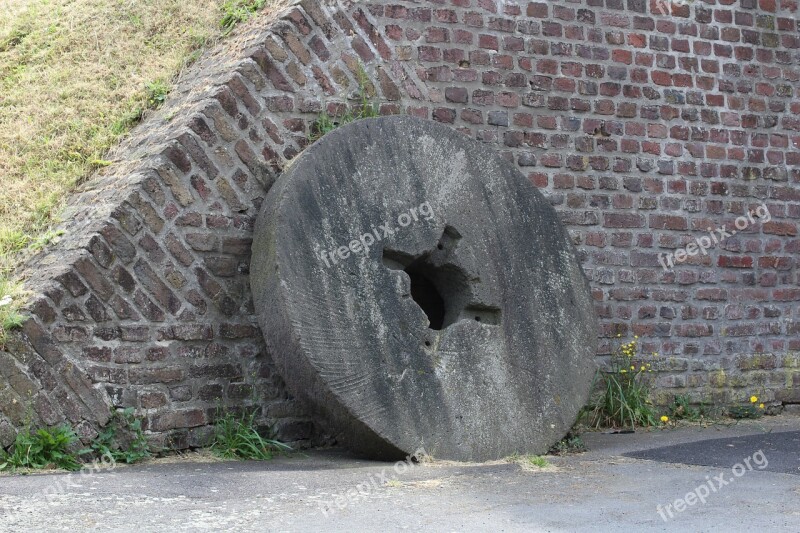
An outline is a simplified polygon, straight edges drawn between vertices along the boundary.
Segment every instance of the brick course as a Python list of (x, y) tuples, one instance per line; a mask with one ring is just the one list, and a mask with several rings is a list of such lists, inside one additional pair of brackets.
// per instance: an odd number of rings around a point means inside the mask
[[(800, 275), (798, 269), (800, 206), (800, 38), (796, 3), (706, 0), (659, 13), (660, 2), (601, 0), (536, 2), (485, 0), (301, 1), (277, 16), (260, 18), (184, 75), (165, 107), (138, 127), (112, 156), (118, 163), (99, 174), (70, 200), (62, 241), (33, 258), (21, 271), (33, 293), (28, 322), (0, 356), (0, 444), (7, 444), (30, 404), (41, 423), (72, 422), (87, 439), (108, 419), (108, 407), (137, 407), (155, 444), (179, 448), (203, 444), (217, 405), (252, 405), (287, 438), (309, 444), (319, 437), (311, 421), (286, 393), (255, 324), (248, 282), (251, 231), (264, 196), (284, 165), (307, 146), (314, 120), (323, 109), (334, 114), (357, 105), (355, 93), (362, 68), (382, 113), (407, 113), (449, 124), (465, 134), (494, 146), (550, 198), (574, 238), (601, 317), (601, 354), (608, 353), (617, 334), (640, 336), (645, 352), (658, 351), (656, 400), (667, 403), (677, 392), (720, 403), (739, 402), (754, 392), (768, 401), (800, 402)], [(764, 203), (772, 215), (666, 273), (659, 265), (659, 253), (676, 251), (717, 226), (733, 229), (736, 218)]]

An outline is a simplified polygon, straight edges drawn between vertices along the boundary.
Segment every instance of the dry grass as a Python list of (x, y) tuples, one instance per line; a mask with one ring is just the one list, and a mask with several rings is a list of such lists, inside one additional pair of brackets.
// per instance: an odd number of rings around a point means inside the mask
[[(102, 158), (140, 118), (145, 110), (160, 104), (180, 70), (199, 56), (200, 51), (268, 1), (257, 0), (0, 0), (0, 303), (15, 291), (7, 280), (25, 249), (42, 245), (57, 236), (49, 230), (58, 222), (59, 207), (71, 191), (97, 168), (107, 164)], [(0, 348), (7, 317), (14, 315), (18, 303), (0, 305)]]
[(221, 1), (191, 2), (168, 0), (125, 1), (117, 0), (0, 0), (0, 6), (14, 5), (13, 19), (0, 22), (0, 89), (2, 96), (0, 109), (0, 250), (10, 251), (29, 244), (31, 227), (38, 229), (52, 221), (54, 209), (72, 188), (100, 165), (106, 152), (132, 124), (137, 110), (145, 107), (147, 85), (171, 79), (192, 52), (219, 33)]

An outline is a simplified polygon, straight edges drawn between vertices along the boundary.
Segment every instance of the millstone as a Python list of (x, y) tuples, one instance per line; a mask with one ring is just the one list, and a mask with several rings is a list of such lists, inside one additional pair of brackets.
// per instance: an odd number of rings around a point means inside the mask
[(569, 237), (550, 204), (514, 166), (482, 144), (438, 123), (397, 116), (359, 121), (330, 133), (303, 152), (270, 190), (255, 231), (251, 272), (254, 301), (267, 346), (289, 388), (339, 440), (359, 453), (390, 460), (423, 449), (436, 458), (483, 461), (520, 453), (543, 453), (569, 430), (589, 393), (598, 330), (588, 287)]

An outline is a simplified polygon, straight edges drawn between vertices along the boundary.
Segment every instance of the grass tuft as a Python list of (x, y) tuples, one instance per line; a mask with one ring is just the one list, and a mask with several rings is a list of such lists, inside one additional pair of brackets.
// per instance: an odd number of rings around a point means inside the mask
[(148, 109), (158, 109), (163, 105), (170, 90), (170, 86), (163, 80), (155, 80), (157, 81), (150, 82), (145, 85), (146, 98), (145, 102)]
[(516, 453), (506, 458), (506, 462), (518, 464), (524, 469), (528, 470), (545, 468), (551, 465), (550, 464), (545, 457), (534, 455), (520, 455)]
[(377, 103), (373, 102), (374, 92), (374, 88), (371, 87), (369, 76), (360, 64), (357, 74), (357, 79), (359, 87), (359, 105), (354, 109), (348, 109), (344, 114), (332, 116), (325, 111), (321, 114), (312, 126), (311, 131), (310, 140), (314, 142), (333, 130), (360, 119), (380, 117), (380, 111)]
[[(639, 352), (638, 336), (631, 341), (620, 344), (612, 354), (609, 369), (597, 373), (602, 381), (600, 397), (595, 399), (588, 405), (583, 414), (588, 420), (588, 424), (596, 428), (603, 427), (617, 427), (633, 429), (638, 426), (648, 427), (658, 425), (659, 423), (650, 398), (650, 380), (647, 375), (652, 371), (651, 366)], [(652, 356), (656, 358), (658, 354), (653, 352)]]
[(220, 25), (224, 30), (229, 31), (233, 29), (237, 24), (244, 22), (250, 18), (253, 14), (264, 7), (268, 1), (265, 0), (228, 0), (222, 5), (223, 15)]
[(272, 438), (265, 438), (260, 435), (255, 424), (255, 413), (237, 415), (227, 412), (217, 420), (214, 433), (214, 440), (211, 446), (211, 450), (216, 456), (226, 459), (249, 460), (269, 460), (277, 453), (283, 453), (291, 451), (291, 447)]

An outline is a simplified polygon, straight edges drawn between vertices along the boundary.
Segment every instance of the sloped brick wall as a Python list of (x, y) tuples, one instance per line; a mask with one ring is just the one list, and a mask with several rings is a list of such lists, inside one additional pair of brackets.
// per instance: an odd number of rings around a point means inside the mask
[[(307, 146), (312, 124), (323, 109), (334, 115), (355, 104), (358, 74), (363, 67), (382, 114), (407, 113), (442, 122), (496, 147), (548, 195), (574, 237), (597, 302), (604, 354), (617, 334), (640, 336), (645, 352), (658, 351), (657, 400), (668, 401), (678, 392), (725, 404), (757, 393), (768, 401), (800, 403), (800, 276), (798, 272), (800, 201), (800, 40), (796, 1), (708, 0), (682, 4), (636, 0), (581, 0), (542, 2), (483, 0), (320, 2), (303, 0), (273, 18), (264, 17), (192, 68), (181, 80), (166, 106), (142, 125), (113, 155), (117, 162), (70, 200), (63, 241), (32, 259), (22, 271), (32, 292), (31, 318), (0, 359), (0, 442), (7, 442), (29, 406), (44, 424), (69, 419), (88, 438), (105, 421), (110, 406), (133, 406), (144, 416), (154, 444), (179, 448), (204, 443), (217, 405), (255, 405), (285, 440), (312, 442), (314, 426), (286, 393), (256, 328), (248, 283), (250, 234), (262, 199), (283, 166)], [(763, 205), (772, 220), (754, 219), (743, 231), (666, 272), (660, 265), (659, 253), (671, 252)]]

